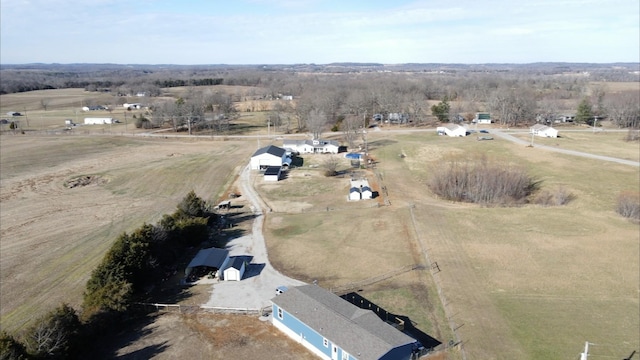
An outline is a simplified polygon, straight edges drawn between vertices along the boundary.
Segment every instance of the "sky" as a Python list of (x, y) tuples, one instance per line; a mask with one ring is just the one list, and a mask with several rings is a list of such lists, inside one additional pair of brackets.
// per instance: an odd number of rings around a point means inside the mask
[(336, 62), (370, 62), (388, 64), (415, 63), (500, 63), (577, 62), (600, 63), (640, 61), (640, 1), (636, 0), (383, 0), (125, 0), (0, 0), (0, 64), (57, 63), (171, 64), (182, 65), (211, 64), (326, 64)]

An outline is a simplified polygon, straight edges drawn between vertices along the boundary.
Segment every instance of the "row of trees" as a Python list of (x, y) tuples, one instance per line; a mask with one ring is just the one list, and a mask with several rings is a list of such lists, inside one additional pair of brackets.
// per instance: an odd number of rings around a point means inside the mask
[(0, 353), (2, 359), (69, 359), (81, 357), (82, 352), (91, 349), (83, 347), (91, 343), (90, 339), (118, 328), (118, 324), (132, 311), (131, 305), (136, 301), (145, 300), (149, 288), (163, 279), (175, 268), (178, 259), (185, 254), (187, 247), (198, 245), (209, 238), (209, 226), (214, 217), (208, 210), (208, 205), (192, 191), (178, 204), (175, 213), (164, 215), (157, 225), (144, 224), (130, 234), (125, 233), (119, 236), (93, 272), (87, 283), (80, 314), (65, 303), (36, 321), (32, 326), (22, 333), (14, 336), (4, 332), (0, 335)]

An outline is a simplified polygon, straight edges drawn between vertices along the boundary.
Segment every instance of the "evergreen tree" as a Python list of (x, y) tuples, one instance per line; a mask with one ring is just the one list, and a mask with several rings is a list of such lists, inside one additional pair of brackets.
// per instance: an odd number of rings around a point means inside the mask
[(431, 107), (432, 115), (436, 116), (440, 122), (448, 122), (449, 120), (450, 105), (448, 102), (448, 96), (445, 96), (443, 100), (439, 103), (438, 104)]
[(579, 123), (584, 123), (592, 125), (594, 120), (594, 114), (592, 105), (588, 98), (583, 98), (583, 100), (579, 103), (576, 114), (575, 120)]

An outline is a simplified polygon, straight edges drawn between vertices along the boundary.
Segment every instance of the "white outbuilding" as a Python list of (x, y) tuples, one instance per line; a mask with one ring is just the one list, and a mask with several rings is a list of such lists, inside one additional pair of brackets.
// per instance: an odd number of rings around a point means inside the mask
[(241, 281), (246, 269), (246, 263), (245, 258), (239, 257), (232, 258), (229, 266), (223, 271), (223, 275), (224, 281)]
[(84, 124), (87, 125), (106, 124), (112, 124), (116, 122), (113, 118), (104, 118), (96, 117), (94, 118), (84, 118)]
[(278, 166), (276, 167), (288, 166), (290, 163), (290, 159), (287, 157), (285, 149), (272, 145), (270, 145), (259, 149), (253, 154), (251, 158), (250, 165), (251, 169), (256, 170), (264, 170), (270, 166)]
[(558, 130), (548, 126), (540, 124), (534, 124), (530, 129), (530, 133), (537, 136), (542, 137), (558, 138)]
[(440, 127), (437, 127), (437, 131), (438, 135), (446, 135), (452, 137), (462, 137), (466, 136), (468, 130), (464, 127), (456, 124), (452, 124), (450, 123)]
[(361, 200), (361, 193), (359, 188), (355, 187), (351, 187), (349, 191), (349, 200), (354, 201)]
[(282, 167), (278, 166), (270, 166), (265, 169), (264, 174), (264, 181), (272, 181), (276, 182), (279, 181), (281, 175)]
[(349, 196), (349, 200), (353, 201), (360, 200), (373, 199), (373, 193), (367, 179), (360, 179), (358, 180), (350, 180)]
[(361, 198), (364, 199), (372, 199), (373, 197), (373, 193), (370, 187), (367, 185), (368, 186), (363, 186), (360, 188), (361, 194)]

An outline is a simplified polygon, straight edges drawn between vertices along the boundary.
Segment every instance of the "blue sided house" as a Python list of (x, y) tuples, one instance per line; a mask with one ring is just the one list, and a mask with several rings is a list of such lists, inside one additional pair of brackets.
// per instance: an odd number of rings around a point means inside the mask
[(420, 343), (382, 320), (370, 310), (361, 309), (336, 295), (316, 285), (306, 285), (290, 288), (272, 299), (272, 322), (275, 327), (300, 343), (322, 359), (331, 360), (371, 360), (375, 359), (390, 360), (410, 360), (417, 351)]

